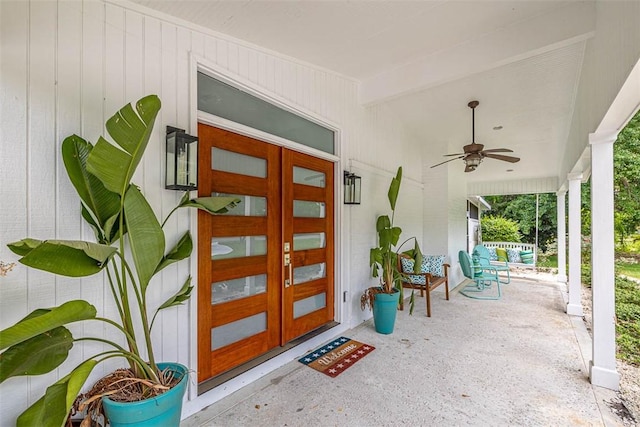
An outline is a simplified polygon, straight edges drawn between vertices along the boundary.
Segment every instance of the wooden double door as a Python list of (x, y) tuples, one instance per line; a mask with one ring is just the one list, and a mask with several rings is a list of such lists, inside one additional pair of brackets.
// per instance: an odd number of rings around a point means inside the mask
[(202, 382), (249, 361), (325, 324), (334, 321), (334, 246), (333, 163), (207, 125), (199, 123), (199, 196), (234, 195), (242, 201), (238, 206), (220, 216), (198, 212), (198, 381)]

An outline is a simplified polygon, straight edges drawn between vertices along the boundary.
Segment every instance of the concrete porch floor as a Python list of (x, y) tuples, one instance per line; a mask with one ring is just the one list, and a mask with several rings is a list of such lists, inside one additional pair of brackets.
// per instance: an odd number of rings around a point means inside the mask
[(472, 300), (454, 292), (447, 302), (442, 292), (435, 292), (432, 302), (433, 318), (426, 318), (423, 298), (418, 298), (413, 317), (407, 311), (399, 312), (394, 333), (390, 335), (377, 334), (370, 320), (342, 335), (375, 346), (376, 350), (335, 378), (331, 378), (297, 362), (293, 361), (183, 421), (182, 427), (209, 426), (387, 426), (405, 425), (414, 426), (503, 425), (526, 426), (614, 426), (623, 424), (606, 403), (617, 400), (616, 392), (589, 385), (587, 364), (590, 358), (590, 339), (582, 319), (569, 317), (564, 312), (561, 288), (554, 282), (514, 278), (511, 284), (503, 286), (503, 298), (498, 301)]

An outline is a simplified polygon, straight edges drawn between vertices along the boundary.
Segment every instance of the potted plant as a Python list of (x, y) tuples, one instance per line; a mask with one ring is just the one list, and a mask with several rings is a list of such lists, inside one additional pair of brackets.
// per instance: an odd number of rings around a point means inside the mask
[[(176, 286), (177, 292), (156, 308), (149, 307), (147, 297), (153, 286), (152, 278), (167, 266), (190, 256), (193, 245), (190, 233), (186, 231), (172, 249), (165, 251), (164, 222), (160, 224), (147, 200), (131, 180), (147, 146), (161, 103), (157, 96), (151, 95), (141, 99), (133, 106), (129, 103), (106, 122), (106, 128), (117, 146), (100, 137), (95, 146), (75, 134), (67, 138), (62, 143), (62, 154), (67, 174), (81, 200), (81, 214), (95, 232), (95, 241), (39, 240), (27, 238), (7, 245), (12, 251), (21, 256), (20, 263), (40, 270), (71, 277), (83, 277), (103, 272), (107, 277), (112, 297), (119, 314), (118, 321), (98, 316), (94, 306), (83, 300), (72, 300), (55, 307), (35, 310), (14, 325), (0, 331), (0, 383), (13, 376), (45, 374), (64, 363), (75, 342), (89, 340), (102, 342), (111, 348), (87, 359), (47, 389), (43, 397), (28, 408), (17, 419), (17, 426), (63, 426), (90, 373), (97, 363), (119, 356), (127, 361), (128, 367), (104, 378), (95, 397), (88, 396), (88, 403), (99, 408), (103, 395), (118, 401), (117, 395), (108, 385), (117, 381), (117, 389), (128, 383), (136, 394), (128, 400), (140, 400), (132, 405), (138, 413), (148, 414), (152, 409), (139, 407), (150, 402), (152, 408), (160, 407), (168, 412), (152, 415), (158, 425), (178, 425), (183, 397), (188, 376), (186, 367), (176, 364), (162, 364), (157, 362), (151, 338), (152, 323), (159, 311), (181, 304), (189, 298), (192, 288), (190, 276)], [(87, 320), (98, 321), (122, 334), (125, 345), (100, 337), (73, 337), (66, 324)], [(187, 192), (171, 214), (180, 207), (194, 207), (219, 214), (240, 201), (230, 197), (213, 197), (190, 199)], [(148, 422), (125, 413), (125, 421), (137, 425)], [(107, 414), (111, 426), (120, 425), (113, 415)], [(127, 404), (118, 403), (117, 413)], [(91, 425), (90, 417), (83, 425)]]
[(395, 176), (392, 180), (388, 192), (388, 198), (391, 210), (391, 218), (387, 215), (381, 215), (377, 218), (376, 227), (378, 246), (370, 249), (370, 266), (372, 270), (372, 276), (380, 278), (380, 286), (367, 288), (361, 297), (361, 307), (363, 311), (367, 306), (373, 310), (375, 328), (378, 333), (389, 334), (393, 332), (399, 299), (403, 297), (402, 290), (400, 283), (402, 275), (397, 268), (397, 253), (404, 244), (412, 240), (414, 241), (414, 271), (419, 273), (422, 257), (418, 242), (414, 236), (398, 245), (402, 230), (394, 224), (396, 205), (402, 178), (402, 167), (399, 167)]

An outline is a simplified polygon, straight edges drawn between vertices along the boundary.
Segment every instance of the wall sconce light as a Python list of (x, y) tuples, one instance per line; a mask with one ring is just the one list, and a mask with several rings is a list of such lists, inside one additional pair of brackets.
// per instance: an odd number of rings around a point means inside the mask
[(171, 126), (167, 126), (166, 135), (166, 172), (165, 189), (189, 191), (197, 189), (198, 142), (198, 138), (187, 134), (183, 129), (179, 129)]
[(344, 171), (344, 204), (361, 204), (361, 177), (347, 171)]

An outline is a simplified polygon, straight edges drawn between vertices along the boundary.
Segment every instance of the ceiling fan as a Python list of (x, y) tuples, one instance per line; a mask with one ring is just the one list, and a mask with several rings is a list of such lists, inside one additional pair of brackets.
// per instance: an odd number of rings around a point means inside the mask
[(472, 143), (464, 146), (463, 149), (463, 153), (448, 154), (444, 157), (456, 156), (456, 157), (434, 165), (430, 167), (433, 168), (454, 160), (462, 159), (465, 163), (465, 172), (473, 172), (485, 157), (514, 163), (518, 162), (521, 158), (506, 155), (496, 154), (495, 153), (513, 152), (513, 150), (504, 148), (492, 149), (484, 150), (484, 145), (475, 143), (475, 108), (479, 105), (479, 101), (470, 101), (468, 105), (472, 110)]

